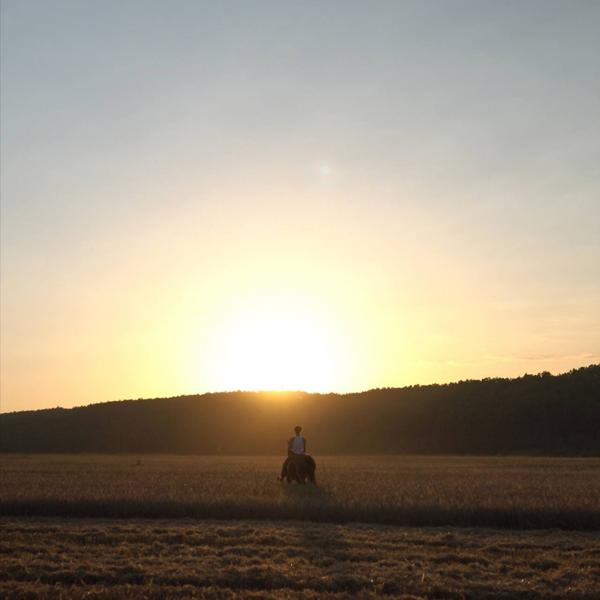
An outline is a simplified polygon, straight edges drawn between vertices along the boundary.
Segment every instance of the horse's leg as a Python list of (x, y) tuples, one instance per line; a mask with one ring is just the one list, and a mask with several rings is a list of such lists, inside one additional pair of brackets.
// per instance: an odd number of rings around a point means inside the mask
[(303, 466), (299, 473), (299, 483), (301, 483), (302, 485), (306, 485), (307, 471)]
[(316, 484), (316, 479), (315, 475), (316, 467), (316, 463), (313, 458), (309, 455), (305, 455), (305, 466), (308, 478), (311, 483)]
[(288, 465), (287, 471), (286, 473), (287, 483), (290, 484), (292, 483), (296, 476), (296, 471), (295, 466), (291, 461)]

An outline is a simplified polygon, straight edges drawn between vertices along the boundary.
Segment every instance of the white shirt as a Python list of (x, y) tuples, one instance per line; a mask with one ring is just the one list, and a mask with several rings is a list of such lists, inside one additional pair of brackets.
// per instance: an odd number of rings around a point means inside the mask
[(291, 451), (295, 454), (304, 454), (305, 450), (305, 441), (304, 437), (300, 436), (296, 436), (291, 439), (291, 447), (290, 445)]

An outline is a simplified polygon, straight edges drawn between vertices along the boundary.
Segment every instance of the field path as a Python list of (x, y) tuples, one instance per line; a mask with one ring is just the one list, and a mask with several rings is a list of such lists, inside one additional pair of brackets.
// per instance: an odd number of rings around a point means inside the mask
[(524, 532), (507, 530), (443, 528), (408, 528), (372, 525), (294, 522), (238, 521), (59, 519), (49, 518), (4, 518), (0, 520), (0, 595), (4, 598), (186, 598), (197, 597), (214, 598), (255, 597), (266, 598), (359, 597), (460, 598), (560, 598), (597, 599), (600, 588), (600, 534), (541, 530)]

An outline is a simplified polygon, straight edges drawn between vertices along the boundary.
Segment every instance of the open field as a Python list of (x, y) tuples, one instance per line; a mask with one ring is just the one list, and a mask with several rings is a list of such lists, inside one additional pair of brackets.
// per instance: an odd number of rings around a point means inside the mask
[(359, 597), (535, 599), (550, 598), (596, 599), (600, 588), (600, 459), (574, 459), (392, 456), (384, 457), (318, 457), (318, 487), (281, 484), (275, 480), (282, 459), (275, 457), (205, 457), (145, 455), (3, 455), (0, 462), (0, 596), (10, 598), (264, 598)]
[(483, 526), (501, 528), (558, 528), (574, 530), (600, 530), (600, 459), (381, 456), (377, 457), (318, 457), (318, 487), (280, 484), (275, 480), (282, 460), (277, 457), (209, 457), (142, 455), (3, 455), (0, 460), (0, 514), (7, 516), (36, 516), (148, 518), (286, 519), (341, 523), (355, 522), (421, 526)]
[(5, 598), (180, 598), (205, 598), (256, 597), (264, 598), (363, 597), (533, 599), (597, 599), (600, 588), (600, 536), (594, 533), (554, 531), (502, 531), (485, 529), (415, 528), (349, 524), (345, 525), (294, 522), (236, 521), (53, 519), (1, 518), (0, 595)]

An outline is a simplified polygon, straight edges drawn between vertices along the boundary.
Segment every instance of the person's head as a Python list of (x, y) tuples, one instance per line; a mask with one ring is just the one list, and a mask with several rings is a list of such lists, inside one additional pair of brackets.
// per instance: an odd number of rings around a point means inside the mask
[(294, 432), (295, 430), (296, 435), (300, 435), (301, 431), (302, 431), (302, 427), (298, 425), (294, 427)]

